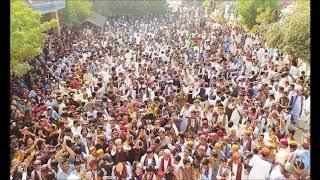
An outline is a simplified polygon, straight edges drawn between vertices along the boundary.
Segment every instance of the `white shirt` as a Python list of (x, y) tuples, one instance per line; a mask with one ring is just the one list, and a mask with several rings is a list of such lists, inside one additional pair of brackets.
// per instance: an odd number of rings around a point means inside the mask
[[(248, 177), (248, 179), (267, 179), (269, 177), (269, 173), (272, 165), (271, 163), (264, 160), (260, 158), (251, 163), (252, 164), (252, 168)], [(250, 161), (249, 164), (250, 165)]]
[(68, 179), (66, 180), (80, 180), (80, 173), (75, 170), (77, 169), (74, 169), (68, 177)]
[(67, 173), (66, 173), (63, 171), (62, 170), (59, 166), (59, 169), (56, 177), (57, 179), (58, 180), (64, 180), (68, 179), (69, 175), (71, 174), (71, 170), (73, 169), (69, 168), (69, 172)]
[[(160, 165), (158, 155), (156, 154), (154, 154), (154, 157), (156, 165), (155, 168), (158, 169), (159, 169)], [(146, 154), (142, 156), (140, 161), (143, 166), (144, 169), (146, 169), (146, 166), (144, 166), (144, 162), (146, 157), (147, 157), (147, 154)], [(148, 165), (152, 163), (153, 159), (152, 157), (151, 159), (147, 159), (147, 163)]]
[(283, 175), (280, 170), (280, 166), (278, 165), (276, 165), (273, 169), (270, 174), (270, 180), (285, 180), (288, 179), (284, 176)]

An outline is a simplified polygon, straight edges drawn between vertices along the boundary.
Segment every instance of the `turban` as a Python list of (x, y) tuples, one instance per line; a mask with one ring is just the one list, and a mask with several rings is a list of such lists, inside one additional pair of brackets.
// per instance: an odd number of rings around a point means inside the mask
[(235, 144), (233, 144), (232, 147), (231, 147), (233, 151), (238, 151), (240, 149), (239, 145)]
[(271, 152), (269, 148), (265, 147), (263, 147), (261, 151), (261, 154), (265, 156), (271, 155), (270, 154)]
[(98, 149), (96, 152), (97, 156), (102, 156), (104, 153), (103, 149)]
[(215, 143), (215, 147), (218, 148), (222, 148), (222, 145), (219, 143)]
[(288, 140), (286, 138), (282, 138), (280, 141), (280, 143), (284, 145), (288, 145)]
[(289, 142), (289, 146), (290, 145), (296, 146), (297, 144), (298, 143), (294, 140), (292, 140)]
[(165, 155), (170, 155), (171, 153), (172, 152), (168, 149), (166, 149), (163, 151)]

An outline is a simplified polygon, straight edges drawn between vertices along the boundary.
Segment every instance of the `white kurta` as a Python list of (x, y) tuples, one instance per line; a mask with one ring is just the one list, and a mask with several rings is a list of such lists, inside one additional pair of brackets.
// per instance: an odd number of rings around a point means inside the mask
[[(293, 107), (291, 111), (291, 113), (293, 114), (293, 118), (295, 122), (296, 121), (299, 120), (303, 105), (301, 106), (301, 103), (305, 103), (304, 102), (304, 97), (302, 96), (298, 96), (295, 103), (294, 102)], [(293, 98), (295, 98), (294, 96)]]
[(276, 165), (273, 169), (270, 174), (270, 180), (285, 180), (288, 179), (284, 176), (283, 175), (280, 170), (280, 166), (278, 165)]
[[(269, 174), (272, 164), (260, 158), (256, 158), (254, 162), (251, 163), (252, 164), (252, 168), (248, 177), (248, 179), (253, 179), (251, 180), (260, 179), (267, 179), (269, 176)], [(248, 163), (250, 164), (250, 162)]]
[(306, 130), (310, 129), (310, 95), (305, 101), (303, 107), (301, 117), (301, 122), (300, 120), (298, 126), (305, 130)]

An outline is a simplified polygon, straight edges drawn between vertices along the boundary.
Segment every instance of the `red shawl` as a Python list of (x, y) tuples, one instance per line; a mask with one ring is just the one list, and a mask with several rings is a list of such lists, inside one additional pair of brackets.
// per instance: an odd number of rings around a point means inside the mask
[[(164, 158), (162, 158), (161, 163), (161, 169), (164, 173), (164, 168), (165, 170), (164, 165)], [(171, 165), (171, 159), (169, 156), (168, 165), (166, 166), (170, 167)]]
[(238, 164), (236, 176), (236, 180), (241, 180), (242, 172), (242, 164), (240, 161)]
[[(247, 141), (246, 147), (243, 147), (245, 152), (245, 150), (251, 151), (251, 148), (252, 140), (250, 137), (248, 141), (247, 139), (248, 143)], [(241, 145), (243, 145), (244, 141), (244, 139), (242, 139)]]
[[(236, 180), (241, 180), (242, 172), (242, 164), (240, 161), (237, 165)], [(228, 165), (231, 170), (232, 174), (234, 173), (233, 170), (233, 159), (230, 160)]]

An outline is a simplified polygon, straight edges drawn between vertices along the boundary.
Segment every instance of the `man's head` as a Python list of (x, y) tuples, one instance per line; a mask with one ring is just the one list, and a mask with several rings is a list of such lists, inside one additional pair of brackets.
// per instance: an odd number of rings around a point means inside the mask
[(69, 168), (69, 164), (67, 160), (65, 160), (62, 164), (62, 169), (63, 171), (68, 173)]

